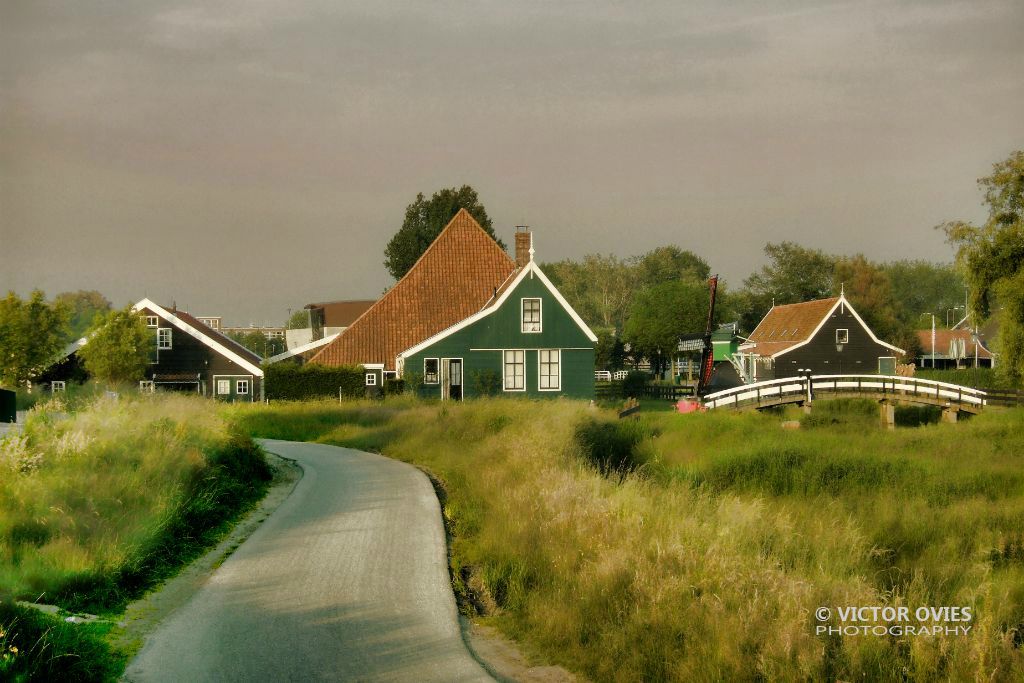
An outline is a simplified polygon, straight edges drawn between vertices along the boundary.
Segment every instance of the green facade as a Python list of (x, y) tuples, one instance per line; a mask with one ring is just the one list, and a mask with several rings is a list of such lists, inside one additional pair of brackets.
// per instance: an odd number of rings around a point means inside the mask
[[(463, 328), (440, 338), (414, 353), (404, 357), (403, 378), (417, 386), (421, 395), (441, 398), (445, 375), (442, 366), (447, 359), (462, 359), (462, 395), (467, 398), (491, 395), (542, 397), (564, 396), (579, 399), (592, 399), (594, 395), (594, 343), (538, 276), (532, 273), (526, 275), (507, 295), (497, 308)], [(523, 390), (508, 390), (505, 385), (504, 350), (524, 352)], [(542, 351), (558, 351), (560, 377), (557, 390), (541, 390), (540, 361)], [(522, 299), (541, 299), (540, 332), (523, 332)], [(439, 372), (437, 384), (424, 383), (425, 363), (427, 359), (437, 359)], [(553, 365), (545, 365), (547, 381), (551, 385)], [(550, 362), (552, 353), (545, 353)]]

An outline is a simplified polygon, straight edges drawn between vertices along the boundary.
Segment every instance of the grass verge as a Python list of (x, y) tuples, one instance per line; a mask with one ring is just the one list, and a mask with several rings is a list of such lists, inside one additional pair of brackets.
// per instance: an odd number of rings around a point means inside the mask
[(79, 680), (108, 680), (113, 667), (123, 666), (127, 654), (107, 646), (102, 625), (71, 625), (44, 614), (28, 614), (11, 600), (51, 603), (69, 611), (118, 615), (129, 602), (177, 571), (224, 535), (236, 518), (264, 495), (271, 475), (263, 455), (248, 436), (230, 428), (211, 403), (188, 397), (164, 395), (115, 400), (100, 398), (71, 413), (57, 400), (32, 409), (22, 434), (8, 434), (0, 443), (0, 598), (4, 611), (0, 621), (15, 652), (8, 649), (7, 676), (33, 681), (67, 677)]

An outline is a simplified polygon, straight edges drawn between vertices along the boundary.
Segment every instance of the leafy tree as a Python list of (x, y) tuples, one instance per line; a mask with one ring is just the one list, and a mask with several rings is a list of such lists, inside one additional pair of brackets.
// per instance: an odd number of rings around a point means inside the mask
[(287, 329), (305, 329), (310, 327), (310, 309), (301, 308), (292, 312), (286, 325)]
[(48, 304), (42, 291), (34, 290), (26, 300), (22, 300), (12, 290), (0, 303), (0, 382), (15, 386), (22, 385), (43, 371), (55, 361), (66, 343), (69, 313), (65, 304), (59, 302)]
[(128, 307), (120, 310), (113, 310), (98, 317), (94, 326), (88, 332), (88, 342), (77, 351), (88, 373), (96, 379), (112, 384), (126, 383), (142, 379), (155, 343), (152, 332), (147, 328), (144, 319), (137, 313)]
[(767, 243), (764, 250), (770, 262), (745, 280), (744, 285), (747, 291), (750, 306), (741, 322), (741, 328), (750, 332), (775, 303), (779, 305), (795, 303), (830, 297), (833, 289), (833, 274), (836, 258), (819, 250), (805, 248), (791, 242)]
[(610, 330), (604, 329), (596, 332), (598, 342), (595, 351), (595, 367), (604, 370), (621, 370), (625, 365), (625, 359), (626, 355), (623, 341)]
[(635, 259), (640, 281), (644, 286), (651, 286), (675, 280), (686, 279), (703, 282), (710, 278), (710, 266), (704, 259), (692, 252), (671, 245), (659, 247)]
[(935, 313), (937, 317), (944, 325), (947, 311), (960, 307), (957, 320), (963, 316), (965, 285), (963, 278), (951, 264), (939, 264), (921, 260), (902, 260), (883, 264), (879, 266), (888, 277), (892, 287), (892, 296), (900, 304), (898, 314), (903, 322), (915, 326), (920, 326), (920, 317), (922, 313)]
[(949, 240), (957, 249), (957, 264), (967, 281), (970, 292), (970, 312), (975, 324), (979, 324), (997, 304), (1001, 309), (1000, 326), (996, 347), (1001, 356), (997, 368), (1010, 382), (1019, 383), (1024, 375), (1024, 151), (1015, 151), (1006, 159), (994, 165), (992, 174), (979, 180), (989, 211), (988, 219), (980, 227), (963, 221), (948, 222), (942, 226)]
[(418, 194), (414, 202), (407, 207), (404, 223), (385, 248), (385, 265), (396, 281), (404, 276), (460, 209), (465, 208), (489, 235), (505, 250), (506, 245), (495, 235), (491, 221), (475, 190), (466, 184), (459, 188), (446, 188), (436, 191), (428, 201), (422, 193)]
[(670, 359), (676, 354), (679, 336), (690, 333), (704, 332), (707, 318), (708, 295), (706, 286), (689, 280), (674, 280), (643, 290), (638, 294), (631, 308), (629, 318), (625, 326), (623, 339), (630, 344), (633, 357), (647, 357), (651, 362), (653, 372), (658, 373), (667, 366)]
[(228, 337), (237, 342), (247, 349), (265, 359), (282, 352), (285, 350), (285, 341), (280, 338), (269, 338), (262, 332), (258, 330), (252, 330), (248, 331), (227, 332)]
[(566, 260), (540, 266), (559, 289), (580, 316), (590, 324), (601, 327), (622, 330), (635, 292), (638, 284), (634, 267), (629, 262), (612, 255), (589, 254), (580, 262)]
[(57, 295), (53, 301), (66, 305), (70, 312), (69, 328), (67, 341), (74, 341), (81, 337), (92, 324), (97, 314), (106, 313), (111, 309), (112, 303), (97, 290), (79, 290), (74, 292), (64, 292)]

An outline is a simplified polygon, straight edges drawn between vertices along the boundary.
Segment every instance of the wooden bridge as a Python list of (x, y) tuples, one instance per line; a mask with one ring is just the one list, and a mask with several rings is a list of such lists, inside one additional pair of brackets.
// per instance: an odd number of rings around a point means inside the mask
[(761, 409), (786, 404), (797, 404), (809, 407), (817, 398), (866, 398), (879, 401), (882, 405), (884, 419), (892, 425), (892, 409), (898, 402), (942, 407), (946, 421), (956, 421), (957, 412), (979, 413), (991, 403), (989, 394), (983, 390), (932, 380), (883, 375), (813, 375), (776, 379), (750, 384), (706, 395), (703, 401), (705, 408)]

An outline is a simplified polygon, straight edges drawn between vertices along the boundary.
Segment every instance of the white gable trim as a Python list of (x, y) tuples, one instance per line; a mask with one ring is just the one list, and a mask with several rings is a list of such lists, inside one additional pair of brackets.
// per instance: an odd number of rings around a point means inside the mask
[(207, 346), (251, 372), (261, 378), (265, 375), (262, 369), (224, 345), (182, 320), (165, 309), (146, 298), (134, 305), (133, 310), (149, 309), (165, 320)]
[(889, 349), (897, 352), (902, 355), (905, 355), (906, 351), (880, 340), (866, 324), (856, 311), (849, 301), (845, 299), (845, 295), (841, 293), (840, 297), (829, 311), (823, 316), (821, 320), (808, 337), (803, 341), (776, 353), (770, 357), (774, 359), (779, 357), (796, 349), (806, 345), (812, 341), (828, 320), (836, 309), (842, 305), (849, 309), (857, 321), (868, 334), (874, 342)]
[(437, 342), (493, 313), (501, 307), (527, 275), (533, 273), (548, 289), (563, 308), (578, 325), (590, 341), (597, 343), (597, 337), (536, 265), (532, 260), (522, 269), (510, 285), (494, 303), (471, 316), (400, 353), (397, 359), (402, 360), (421, 351)]
[(266, 360), (266, 364), (271, 364), (299, 355), (303, 353), (323, 346), (331, 342), (339, 336), (340, 332), (325, 337), (319, 340), (316, 340), (283, 352), (270, 357)]

